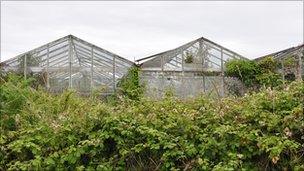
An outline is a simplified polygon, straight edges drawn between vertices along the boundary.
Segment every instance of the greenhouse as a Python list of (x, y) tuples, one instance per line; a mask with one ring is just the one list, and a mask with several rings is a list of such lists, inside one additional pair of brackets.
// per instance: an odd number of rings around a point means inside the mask
[(166, 91), (173, 91), (174, 94), (181, 98), (194, 97), (200, 94), (206, 93), (220, 96), (224, 96), (229, 93), (231, 87), (235, 87), (241, 90), (242, 86), (240, 82), (234, 78), (224, 76), (225, 64), (229, 59), (240, 59), (249, 60), (241, 55), (226, 48), (203, 37), (199, 38), (199, 39), (192, 41), (177, 48), (144, 58), (137, 60), (142, 70), (141, 79), (146, 86), (148, 96), (157, 98), (162, 97)]
[[(26, 77), (34, 77), (39, 85), (43, 85), (47, 90), (53, 93), (60, 93), (67, 89), (73, 89), (83, 95), (89, 95), (96, 90), (102, 94), (107, 95), (115, 93), (122, 78), (130, 79), (126, 76), (131, 67), (137, 67), (140, 69), (139, 80), (145, 89), (145, 96), (156, 99), (163, 97), (166, 93), (171, 92), (180, 98), (189, 98), (198, 96), (202, 94), (207, 94), (218, 97), (222, 97), (231, 94), (241, 95), (246, 91), (243, 83), (237, 78), (225, 76), (225, 64), (228, 60), (235, 59), (249, 60), (241, 55), (218, 44), (203, 37), (190, 42), (174, 49), (136, 60), (136, 65), (135, 63), (76, 37), (72, 35), (69, 35), (22, 54), (1, 63), (1, 69), (5, 72), (16, 72)], [(299, 46), (290, 48), (255, 59), (258, 61), (270, 56), (274, 58), (280, 64), (278, 70), (284, 80), (292, 81), (297, 79), (301, 80), (304, 74), (303, 69), (303, 60), (304, 44)]]
[(304, 59), (304, 44), (301, 44), (301, 45), (282, 50), (281, 51), (269, 54), (255, 59), (257, 61), (259, 61), (267, 57), (273, 57), (273, 59), (277, 61), (279, 65), (278, 70), (282, 76), (282, 79), (287, 81), (302, 80), (303, 77), (304, 79), (304, 69), (303, 71), (304, 65), (303, 61)]
[(20, 73), (24, 75), (24, 77), (36, 77), (47, 90), (54, 93), (59, 93), (68, 88), (75, 89), (81, 94), (86, 95), (91, 93), (95, 89), (103, 89), (103, 94), (112, 94), (116, 89), (117, 82), (128, 72), (128, 69), (134, 65), (134, 63), (113, 53), (80, 39), (72, 35), (69, 35), (49, 43), (1, 63), (2, 69), (6, 72), (12, 71)]

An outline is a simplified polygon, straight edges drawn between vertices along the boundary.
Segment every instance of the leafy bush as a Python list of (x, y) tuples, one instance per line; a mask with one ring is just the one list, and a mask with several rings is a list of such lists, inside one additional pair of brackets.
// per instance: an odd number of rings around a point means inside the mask
[(1, 126), (5, 128), (7, 130), (14, 130), (16, 126), (14, 116), (19, 113), (22, 108), (25, 104), (31, 93), (31, 88), (29, 88), (29, 86), (33, 80), (34, 79), (30, 79), (26, 80), (22, 77), (11, 74), (8, 75), (0, 77), (1, 82), (0, 89), (0, 122)]
[(256, 76), (257, 82), (258, 80), (259, 85), (263, 85), (267, 87), (275, 87), (281, 85), (282, 85), (283, 82), (282, 77), (280, 74), (273, 72), (267, 72)]
[[(0, 97), (1, 107), (0, 170), (304, 170), (303, 152), (304, 136), (304, 118), (303, 114), (304, 82), (294, 82), (281, 90), (264, 89), (260, 92), (242, 97), (229, 97), (218, 100), (207, 97), (203, 97), (181, 101), (169, 96), (162, 100), (154, 101), (141, 98), (135, 102), (129, 98), (120, 100), (116, 106), (111, 105), (93, 98), (81, 98), (72, 90), (59, 95), (52, 95), (40, 90), (33, 90), (26, 81), (12, 78), (2, 84)], [(2, 118), (10, 118), (14, 124), (13, 128)]]
[(241, 80), (244, 84), (246, 86), (250, 88), (258, 88), (263, 86), (270, 87), (275, 87), (283, 84), (282, 77), (277, 71), (278, 66), (279, 67), (278, 63), (271, 57), (267, 57), (257, 62), (247, 60), (237, 59), (231, 60), (226, 63), (226, 75), (229, 76), (235, 77)]
[(276, 71), (279, 66), (279, 64), (271, 57), (266, 57), (266, 58), (262, 60), (257, 62), (258, 67), (260, 68), (261, 72), (260, 74), (256, 76), (256, 78), (259, 84), (262, 85), (269, 87), (275, 87), (281, 85), (283, 82), (281, 78), (283, 77)]
[(256, 76), (257, 75), (261, 73), (261, 71), (258, 66), (256, 62), (254, 61), (245, 60), (241, 59), (232, 59), (234, 60), (229, 60), (226, 64), (226, 75), (229, 76), (238, 78), (247, 86), (252, 86), (257, 83)]
[(258, 67), (260, 68), (261, 72), (266, 72), (264, 73), (271, 72), (275, 72), (279, 65), (277, 61), (276, 61), (271, 57), (267, 57), (257, 62)]

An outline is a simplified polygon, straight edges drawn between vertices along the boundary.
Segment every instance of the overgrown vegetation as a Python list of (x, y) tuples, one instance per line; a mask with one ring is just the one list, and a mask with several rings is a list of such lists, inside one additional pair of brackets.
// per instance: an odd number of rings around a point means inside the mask
[[(0, 91), (1, 112), (0, 165), (0, 170), (304, 170), (303, 150), (304, 138), (304, 118), (303, 114), (304, 82), (294, 82), (282, 89), (266, 89), (241, 97), (229, 97), (218, 100), (207, 97), (203, 97), (181, 101), (170, 96), (158, 101), (153, 101), (142, 98), (121, 98), (115, 106), (101, 101), (95, 98), (87, 98), (79, 97), (74, 91), (67, 91), (60, 95), (52, 95), (42, 90), (33, 89), (30, 85), (31, 80), (10, 76), (5, 80), (1, 80)], [(134, 97), (135, 92), (123, 91), (126, 96)], [(125, 83), (123, 87), (127, 89), (133, 87), (132, 83)]]
[(277, 71), (277, 69), (279, 65), (272, 57), (268, 57), (264, 59), (257, 62), (253, 61), (238, 59), (231, 60), (226, 63), (226, 75), (239, 78), (244, 84), (246, 87), (255, 89), (263, 86), (268, 87), (275, 87), (280, 85), (283, 83), (282, 78), (282, 77)]
[(117, 95), (122, 95), (132, 100), (138, 100), (142, 97), (144, 90), (144, 85), (141, 84), (139, 79), (140, 69), (137, 67), (131, 67), (128, 72), (126, 76), (123, 77), (117, 85), (118, 89)]
[(257, 82), (256, 76), (260, 74), (261, 72), (256, 62), (247, 60), (238, 59), (234, 59), (232, 60), (228, 60), (230, 61), (226, 62), (226, 74), (227, 76), (236, 77), (240, 79), (245, 85), (245, 86), (249, 87), (254, 85), (258, 83)]

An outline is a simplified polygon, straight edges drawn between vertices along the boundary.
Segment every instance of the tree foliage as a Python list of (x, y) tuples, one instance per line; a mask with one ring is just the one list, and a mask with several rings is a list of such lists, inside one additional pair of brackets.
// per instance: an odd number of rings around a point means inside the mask
[(268, 89), (242, 97), (229, 97), (218, 100), (207, 97), (202, 97), (185, 101), (181, 101), (169, 96), (162, 100), (154, 101), (141, 98), (135, 103), (128, 99), (122, 99), (114, 106), (96, 99), (79, 97), (74, 91), (68, 91), (59, 95), (52, 95), (41, 90), (36, 90), (32, 88), (27, 80), (12, 77), (3, 82), (0, 86), (1, 117), (0, 158), (0, 170), (304, 170), (303, 152), (304, 122), (303, 114), (304, 82), (294, 82), (287, 86), (284, 90)]

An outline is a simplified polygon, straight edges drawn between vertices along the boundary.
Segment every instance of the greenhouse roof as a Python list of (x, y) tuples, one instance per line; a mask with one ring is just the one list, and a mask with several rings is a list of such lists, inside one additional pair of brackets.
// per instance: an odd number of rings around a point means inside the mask
[[(243, 59), (248, 60), (248, 59), (239, 54), (220, 45), (208, 39), (202, 37), (178, 47), (174, 49), (159, 53), (151, 56), (136, 60), (141, 66), (143, 70), (158, 71), (162, 70), (163, 71), (214, 71), (218, 72), (219, 71), (223, 71), (224, 67), (224, 63), (231, 59)], [(192, 56), (193, 60), (189, 64), (187, 57)]]
[(299, 45), (294, 47), (289, 48), (276, 52), (266, 55), (253, 59), (256, 60), (260, 60), (265, 58), (269, 56), (271, 56), (275, 58), (273, 59), (278, 59), (283, 58), (294, 55), (295, 54), (299, 53), (299, 50), (300, 52), (303, 47), (304, 49), (304, 44)]
[(114, 91), (118, 79), (122, 78), (127, 73), (129, 68), (135, 64), (133, 62), (118, 55), (83, 40), (72, 35), (68, 35), (39, 47), (2, 62), (1, 65), (7, 71), (18, 71), (24, 73), (24, 75), (36, 73), (44, 73), (48, 74), (46, 82), (47, 87), (55, 89), (59, 88), (60, 89), (68, 87), (78, 89), (81, 91), (89, 91), (94, 87), (103, 85), (102, 86), (108, 87), (110, 92)]

